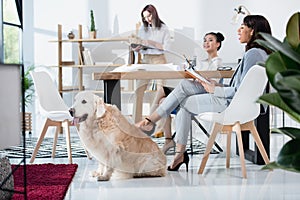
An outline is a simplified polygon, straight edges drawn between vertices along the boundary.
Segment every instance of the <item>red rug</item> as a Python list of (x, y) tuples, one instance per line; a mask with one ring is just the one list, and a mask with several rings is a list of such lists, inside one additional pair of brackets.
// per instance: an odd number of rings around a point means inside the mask
[[(63, 200), (65, 196), (69, 186), (78, 167), (78, 164), (33, 164), (29, 165), (26, 165), (27, 179), (27, 199), (30, 200), (32, 199), (43, 200), (43, 199), (48, 200), (52, 199), (55, 200)], [(14, 186), (15, 190), (20, 191), (24, 191), (23, 174), (23, 166), (20, 166), (14, 174)], [(13, 196), (13, 199), (24, 199), (24, 194), (19, 194), (15, 193)], [(11, 167), (13, 168), (16, 166), (14, 165)]]

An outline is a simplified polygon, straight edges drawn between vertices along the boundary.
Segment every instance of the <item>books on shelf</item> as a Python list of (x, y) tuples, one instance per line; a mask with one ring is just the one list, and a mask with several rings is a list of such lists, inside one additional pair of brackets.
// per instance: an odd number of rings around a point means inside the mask
[(81, 57), (79, 58), (82, 64), (87, 65), (94, 65), (95, 63), (91, 54), (90, 50), (86, 48), (82, 51), (81, 52), (79, 55)]

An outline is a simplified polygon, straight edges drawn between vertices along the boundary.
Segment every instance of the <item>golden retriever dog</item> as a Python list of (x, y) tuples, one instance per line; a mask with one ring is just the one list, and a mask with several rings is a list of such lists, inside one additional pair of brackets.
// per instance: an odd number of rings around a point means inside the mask
[(115, 105), (105, 104), (101, 98), (91, 92), (84, 91), (78, 93), (75, 97), (74, 104), (70, 111), (74, 118), (74, 123), (79, 123), (79, 136), (87, 151), (95, 158), (99, 161), (99, 166), (97, 170), (93, 172), (93, 176), (97, 178), (98, 181), (108, 181), (112, 176), (118, 178), (151, 177), (165, 176), (166, 172), (166, 157), (155, 142), (138, 128), (132, 124), (122, 115), (120, 110)]

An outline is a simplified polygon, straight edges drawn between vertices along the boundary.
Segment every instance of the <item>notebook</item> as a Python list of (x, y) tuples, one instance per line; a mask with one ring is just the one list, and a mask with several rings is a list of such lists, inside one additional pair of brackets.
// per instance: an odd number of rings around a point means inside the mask
[(208, 80), (200, 74), (195, 71), (195, 70), (191, 68), (187, 68), (186, 67), (185, 72), (191, 76), (192, 78), (197, 79), (204, 82), (209, 83), (210, 83), (209, 80)]

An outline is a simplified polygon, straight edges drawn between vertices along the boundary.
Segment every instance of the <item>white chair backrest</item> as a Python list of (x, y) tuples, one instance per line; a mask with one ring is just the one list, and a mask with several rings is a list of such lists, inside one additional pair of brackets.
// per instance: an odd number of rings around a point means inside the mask
[(69, 111), (67, 106), (60, 95), (56, 86), (48, 73), (43, 71), (39, 71), (41, 72), (30, 72), (32, 77), (37, 95), (38, 96), (41, 109), (45, 112), (65, 111)]
[(259, 115), (260, 111), (260, 104), (256, 102), (258, 98), (262, 95), (266, 86), (268, 80), (267, 77), (266, 72), (264, 67), (257, 65), (251, 67), (245, 76), (240, 86), (234, 96), (228, 108), (223, 111), (224, 117), (224, 124), (229, 124), (234, 123), (238, 121), (241, 123), (245, 123), (255, 119)]

